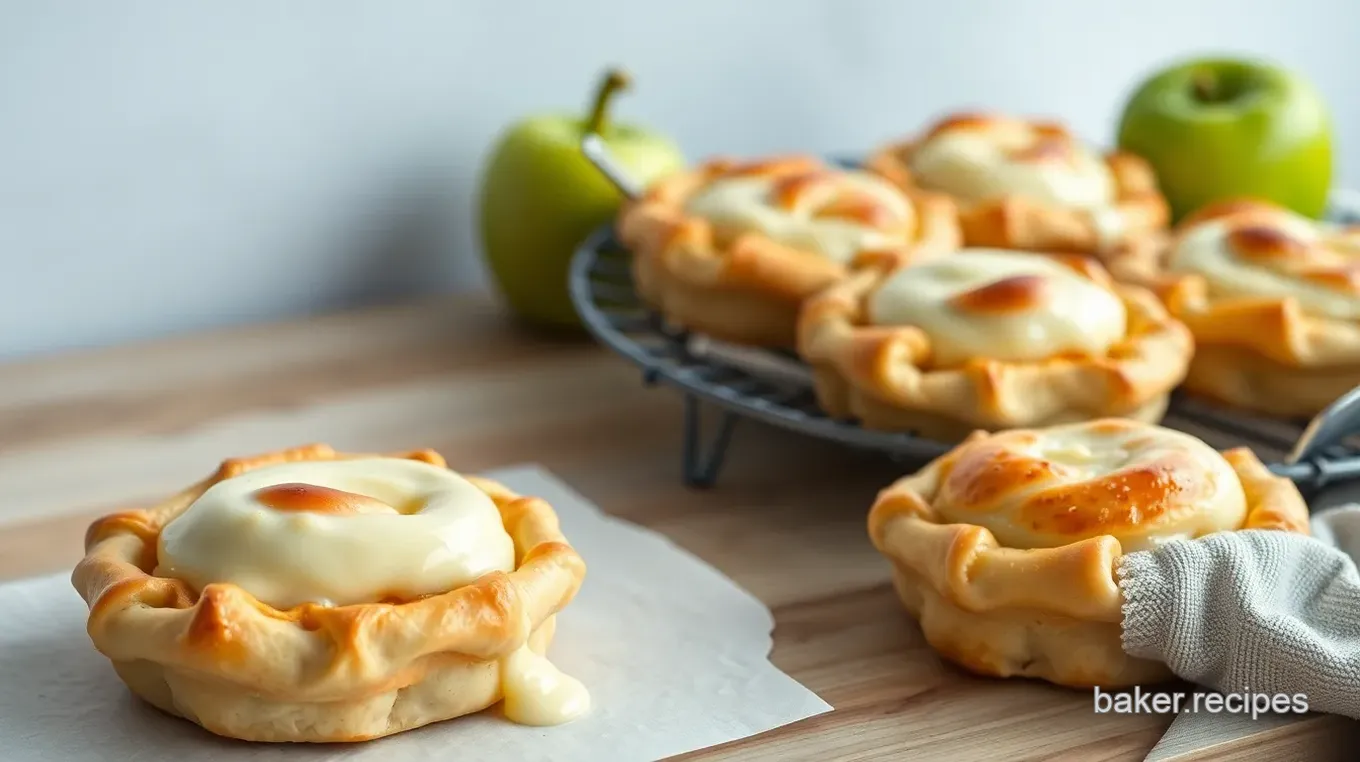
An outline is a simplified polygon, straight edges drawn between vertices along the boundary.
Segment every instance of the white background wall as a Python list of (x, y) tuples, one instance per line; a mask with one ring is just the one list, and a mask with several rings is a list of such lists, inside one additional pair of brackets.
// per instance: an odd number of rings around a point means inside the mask
[(234, 1), (0, 0), (0, 357), (102, 344), (400, 298), (408, 294), (484, 286), (472, 220), (476, 178), (484, 152), (501, 125), (542, 108), (581, 108), (602, 65), (618, 61), (633, 71), (639, 88), (619, 104), (625, 114), (665, 129), (692, 155), (796, 149), (851, 152), (912, 129), (943, 110), (972, 105), (1062, 116), (1093, 139), (1108, 140), (1125, 92), (1148, 68), (1184, 54), (1207, 51), (1264, 53), (1309, 75), (1331, 100), (1342, 144), (1341, 181), (1359, 182), (1360, 128), (1360, 62), (1352, 52), (1360, 22), (1360, 3), (1337, 0), (952, 0), (575, 0)]

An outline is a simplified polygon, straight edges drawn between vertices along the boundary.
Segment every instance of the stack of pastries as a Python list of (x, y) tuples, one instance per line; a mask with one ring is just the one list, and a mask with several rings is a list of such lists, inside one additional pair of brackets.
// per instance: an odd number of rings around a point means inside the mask
[(808, 365), (823, 412), (874, 429), (906, 431), (958, 445), (937, 460), (883, 490), (868, 516), (871, 542), (892, 564), (897, 592), (931, 644), (946, 658), (986, 676), (1034, 676), (1067, 685), (1126, 686), (1171, 677), (1164, 665), (1129, 658), (1120, 648), (1121, 600), (1116, 576), (1120, 555), (1219, 532), (1255, 529), (1308, 533), (1307, 506), (1293, 482), (1273, 475), (1247, 448), (1219, 452), (1194, 436), (1158, 425), (1175, 388), (1250, 412), (1296, 417), (1312, 416), (1360, 380), (1360, 232), (1310, 220), (1260, 200), (1218, 202), (1171, 228), (1169, 206), (1147, 161), (1124, 152), (1100, 153), (1056, 123), (996, 114), (958, 114), (873, 152), (860, 170), (832, 169), (810, 157), (783, 157), (747, 164), (718, 160), (658, 185), (620, 214), (619, 235), (632, 250), (639, 295), (673, 325), (741, 344), (791, 349)]
[(800, 307), (807, 298), (863, 267), (897, 266), (952, 252), (961, 244), (955, 205), (939, 194), (905, 192), (874, 173), (832, 167), (813, 157), (785, 156), (744, 163), (717, 159), (659, 182), (621, 214), (618, 225), (620, 239), (633, 250), (637, 291), (675, 324), (743, 344), (780, 347), (792, 344)]
[(716, 159), (662, 181), (623, 209), (616, 225), (621, 240), (632, 252), (639, 295), (672, 325), (738, 344), (794, 350), (813, 370), (819, 402), (829, 416), (856, 419), (865, 426), (956, 440), (976, 428), (991, 431), (1116, 416), (1155, 423), (1174, 388), (1242, 410), (1305, 419), (1360, 382), (1360, 270), (1352, 264), (1360, 249), (1360, 230), (1313, 221), (1259, 199), (1217, 202), (1170, 227), (1168, 206), (1149, 163), (1125, 151), (1100, 152), (1058, 124), (1006, 115), (965, 113), (947, 116), (917, 135), (882, 146), (858, 169), (835, 167), (809, 156), (782, 156), (748, 162)]

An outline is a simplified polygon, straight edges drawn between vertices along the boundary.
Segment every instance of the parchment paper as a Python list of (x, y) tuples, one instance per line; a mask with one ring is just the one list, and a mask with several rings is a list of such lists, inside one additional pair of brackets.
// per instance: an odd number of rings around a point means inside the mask
[(828, 711), (832, 707), (768, 662), (773, 621), (767, 608), (714, 569), (653, 532), (607, 516), (541, 468), (524, 465), (487, 474), (521, 493), (543, 497), (554, 505), (569, 539), (587, 561), (588, 573), (580, 594), (561, 615), (549, 656), (564, 671), (583, 681), (592, 694), (592, 714), (556, 729), (516, 726), (490, 711), (367, 743), (324, 745), (266, 745), (222, 740), (181, 719), (168, 717), (133, 698), (85, 634), (86, 608), (64, 574), (0, 585), (0, 756), (7, 762), (324, 762), (452, 762), (499, 761), (608, 762), (658, 759), (739, 739)]

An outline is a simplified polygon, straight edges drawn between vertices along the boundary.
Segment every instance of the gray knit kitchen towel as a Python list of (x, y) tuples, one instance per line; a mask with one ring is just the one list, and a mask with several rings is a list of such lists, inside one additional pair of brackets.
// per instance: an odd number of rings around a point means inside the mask
[(1220, 691), (1306, 695), (1309, 709), (1360, 718), (1360, 579), (1355, 560), (1360, 557), (1360, 505), (1351, 504), (1316, 513), (1312, 521), (1314, 538), (1267, 530), (1225, 532), (1123, 556), (1116, 570), (1125, 601), (1123, 611), (1123, 648), (1129, 655), (1162, 661), (1179, 677)]

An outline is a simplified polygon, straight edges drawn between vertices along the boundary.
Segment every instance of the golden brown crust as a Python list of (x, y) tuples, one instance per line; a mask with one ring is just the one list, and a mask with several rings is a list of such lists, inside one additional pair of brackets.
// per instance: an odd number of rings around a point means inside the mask
[(1275, 415), (1304, 417), (1314, 415), (1360, 382), (1360, 321), (1308, 315), (1296, 297), (1221, 296), (1202, 274), (1170, 272), (1167, 261), (1176, 247), (1204, 225), (1221, 224), (1229, 229), (1223, 242), (1239, 259), (1305, 282), (1312, 282), (1342, 293), (1360, 293), (1360, 273), (1352, 252), (1336, 251), (1328, 241), (1304, 241), (1291, 232), (1282, 207), (1258, 199), (1236, 198), (1213, 203), (1187, 217), (1172, 234), (1159, 242), (1121, 252), (1110, 268), (1119, 279), (1153, 288), (1173, 315), (1184, 323), (1194, 335), (1197, 351), (1184, 385), (1192, 393), (1235, 406)]
[(252, 493), (251, 497), (261, 505), (272, 510), (293, 513), (311, 513), (327, 515), (350, 515), (371, 511), (386, 505), (368, 496), (322, 486), (302, 483), (286, 483), (264, 487)]
[[(893, 563), (895, 586), (905, 606), (918, 619), (926, 638), (944, 657), (978, 673), (1000, 677), (1027, 676), (1076, 687), (1115, 687), (1158, 682), (1173, 677), (1164, 665), (1127, 656), (1121, 648), (1122, 599), (1114, 568), (1124, 549), (1110, 534), (1094, 534), (1058, 547), (1026, 549), (1004, 547), (986, 527), (963, 523), (946, 523), (937, 508), (944, 496), (946, 482), (970, 479), (954, 472), (971, 460), (997, 462), (989, 446), (994, 440), (1028, 432), (994, 435), (978, 432), (916, 473), (899, 480), (880, 493), (868, 516), (868, 531), (874, 546)], [(1249, 450), (1237, 449), (1223, 454), (1241, 483), (1247, 509), (1242, 529), (1273, 529), (1308, 534), (1307, 506), (1291, 482), (1271, 474)], [(1011, 482), (978, 485), (983, 501), (991, 491), (1013, 496), (1028, 494), (1025, 474), (1031, 465), (1015, 462), (1008, 471)], [(1109, 485), (1101, 479), (1064, 484), (1064, 492), (1091, 503), (1109, 499)], [(1140, 485), (1135, 503), (1151, 498), (1164, 502), (1175, 498), (1176, 484), (1195, 481), (1195, 474), (1181, 474), (1167, 486)], [(1053, 476), (1040, 474), (1032, 478), (1055, 483)], [(1185, 462), (1173, 466), (1184, 472)]]
[[(1139, 243), (1146, 236), (1166, 228), (1169, 221), (1169, 207), (1157, 184), (1155, 173), (1145, 160), (1128, 152), (1112, 151), (1103, 158), (1115, 185), (1114, 215), (1120, 222), (1120, 233), (1112, 238), (1102, 232), (1101, 223), (1087, 210), (1059, 205), (1019, 195), (1011, 195), (972, 204), (959, 201), (960, 222), (965, 246), (987, 247), (1100, 255)], [(942, 119), (918, 137), (886, 145), (871, 155), (865, 166), (905, 189), (934, 190), (913, 173), (911, 161), (921, 146), (936, 137), (959, 130), (986, 131), (1001, 125), (1025, 127), (1032, 141), (1011, 153), (1012, 160), (1035, 163), (1068, 161), (1081, 146), (1065, 127), (1052, 122), (1022, 120), (994, 114), (956, 114)]]
[[(256, 468), (289, 461), (348, 459), (365, 456), (338, 453), (326, 445), (311, 445), (248, 458), (226, 460), (214, 475), (149, 509), (121, 512), (96, 521), (87, 533), (86, 555), (73, 572), (72, 583), (90, 607), (88, 632), (96, 648), (109, 658), (133, 691), (165, 711), (185, 717), (220, 735), (256, 741), (355, 741), (378, 737), (486, 708), (501, 698), (496, 660), (527, 643), (541, 653), (551, 639), (554, 617), (575, 595), (585, 574), (584, 562), (563, 537), (551, 507), (538, 498), (522, 497), (491, 480), (468, 478), (495, 502), (516, 549), (517, 565), (511, 573), (491, 572), (472, 584), (418, 600), (330, 607), (308, 604), (281, 611), (268, 606), (233, 584), (210, 584), (197, 593), (179, 580), (153, 576), (158, 532), (215, 483)], [(397, 456), (445, 466), (442, 456), (423, 450)]]
[(918, 192), (906, 195), (913, 213), (907, 220), (891, 219), (875, 200), (852, 192), (824, 194), (829, 199), (815, 211), (815, 217), (853, 220), (880, 229), (896, 226), (909, 243), (886, 251), (865, 251), (848, 263), (839, 263), (816, 253), (784, 246), (756, 232), (740, 233), (715, 229), (707, 220), (685, 213), (686, 200), (715, 180), (737, 176), (762, 176), (776, 179), (768, 202), (775, 208), (791, 208), (802, 195), (835, 185), (840, 172), (809, 156), (787, 156), (742, 164), (717, 158), (659, 182), (638, 202), (626, 204), (617, 222), (618, 237), (632, 252), (635, 284), (642, 298), (674, 324), (734, 342), (753, 345), (787, 347), (793, 343), (797, 311), (802, 300), (862, 266), (934, 256), (958, 248), (960, 235), (955, 207), (945, 196)]
[[(956, 368), (931, 368), (928, 338), (915, 326), (881, 326), (867, 323), (867, 298), (893, 274), (885, 270), (861, 270), (807, 301), (799, 317), (798, 354), (812, 366), (819, 403), (831, 417), (858, 418), (866, 428), (912, 431), (948, 442), (976, 429), (995, 430), (1023, 426), (1037, 426), (1116, 415), (1152, 422), (1161, 419), (1170, 392), (1183, 378), (1194, 347), (1187, 329), (1169, 316), (1150, 290), (1113, 282), (1099, 265), (1083, 257), (1056, 255), (1057, 259), (1086, 277), (1112, 290), (1124, 303), (1128, 316), (1128, 335), (1101, 357), (1058, 356), (1034, 363), (979, 359)], [(1026, 280), (982, 289), (963, 295), (971, 309), (994, 311), (1018, 308), (1040, 297), (1034, 284)]]

